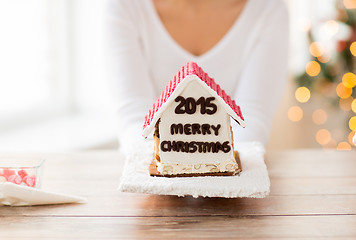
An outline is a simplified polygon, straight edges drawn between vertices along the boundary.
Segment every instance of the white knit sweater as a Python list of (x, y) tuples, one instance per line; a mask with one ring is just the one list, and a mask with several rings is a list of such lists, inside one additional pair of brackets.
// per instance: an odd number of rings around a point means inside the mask
[(288, 15), (284, 4), (279, 0), (248, 0), (241, 14), (227, 33), (212, 49), (200, 56), (194, 56), (175, 42), (166, 30), (159, 17), (151, 0), (110, 0), (108, 11), (108, 33), (109, 39), (108, 48), (110, 57), (108, 63), (114, 93), (117, 98), (119, 135), (120, 142), (124, 147), (128, 147), (132, 141), (141, 138), (143, 119), (148, 110), (158, 97), (165, 86), (169, 82), (179, 69), (189, 61), (197, 62), (241, 107), (242, 112), (245, 118), (247, 127), (243, 129), (237, 125), (233, 125), (235, 141), (258, 141), (264, 144), (268, 142), (271, 124), (274, 114), (282, 96), (287, 77), (288, 25)]

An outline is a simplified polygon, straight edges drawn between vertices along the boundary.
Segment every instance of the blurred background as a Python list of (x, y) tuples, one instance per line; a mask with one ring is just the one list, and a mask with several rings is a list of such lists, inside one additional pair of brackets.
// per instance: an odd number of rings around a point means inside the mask
[[(0, 152), (52, 152), (75, 151), (91, 149), (117, 149), (114, 105), (106, 75), (105, 62), (105, 13), (106, 1), (100, 0), (0, 0)], [(271, 139), (267, 149), (317, 148), (349, 150), (353, 148), (351, 140), (356, 130), (356, 95), (355, 91), (356, 79), (356, 0), (285, 0), (290, 16), (289, 79), (284, 98), (274, 120)]]

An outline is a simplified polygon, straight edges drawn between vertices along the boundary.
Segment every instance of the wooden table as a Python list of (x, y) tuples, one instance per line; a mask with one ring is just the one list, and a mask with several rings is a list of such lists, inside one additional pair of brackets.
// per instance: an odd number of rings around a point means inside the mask
[(251, 238), (256, 239), (265, 238), (312, 239), (316, 238), (343, 239), (356, 239), (356, 151), (295, 150), (271, 152), (265, 156), (271, 180), (271, 195), (264, 199), (235, 199), (182, 197), (121, 193), (116, 190), (123, 167), (123, 157), (120, 153), (112, 151), (83, 152), (66, 154), (36, 154), (47, 159), (45, 167), (44, 184), (43, 188), (88, 197), (88, 204), (77, 204), (25, 207), (0, 207), (0, 239), (149, 239), (186, 238), (219, 239)]

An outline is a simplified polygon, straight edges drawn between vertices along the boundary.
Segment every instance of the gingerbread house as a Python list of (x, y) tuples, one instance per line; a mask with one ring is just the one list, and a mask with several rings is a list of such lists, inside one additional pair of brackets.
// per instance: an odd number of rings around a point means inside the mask
[(181, 177), (190, 176), (231, 175), (235, 175), (241, 171), (241, 166), (238, 154), (234, 149), (233, 135), (230, 120), (232, 118), (243, 127), (245, 126), (244, 120), (240, 108), (236, 103), (217, 83), (194, 62), (189, 62), (177, 73), (167, 86), (145, 117), (143, 129), (143, 136), (148, 137), (153, 131), (154, 139), (154, 156), (151, 164), (149, 170), (151, 176)]

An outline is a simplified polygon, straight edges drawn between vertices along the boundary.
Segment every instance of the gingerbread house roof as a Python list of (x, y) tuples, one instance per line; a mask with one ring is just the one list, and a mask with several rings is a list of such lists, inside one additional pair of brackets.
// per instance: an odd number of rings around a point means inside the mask
[(210, 77), (194, 62), (189, 62), (185, 65), (181, 69), (168, 84), (157, 100), (152, 107), (148, 112), (144, 119), (143, 132), (143, 136), (147, 137), (153, 129), (154, 126), (160, 117), (164, 110), (169, 104), (171, 102), (170, 99), (174, 94), (175, 92), (189, 78), (186, 77), (193, 75), (198, 77), (202, 81), (198, 81), (203, 84), (201, 85), (206, 87), (211, 94), (216, 97), (217, 100), (223, 104), (225, 109), (230, 116), (239, 124), (243, 127), (245, 127), (244, 119), (240, 107), (236, 103), (225, 91), (221, 89), (219, 85), (215, 83), (214, 79)]

